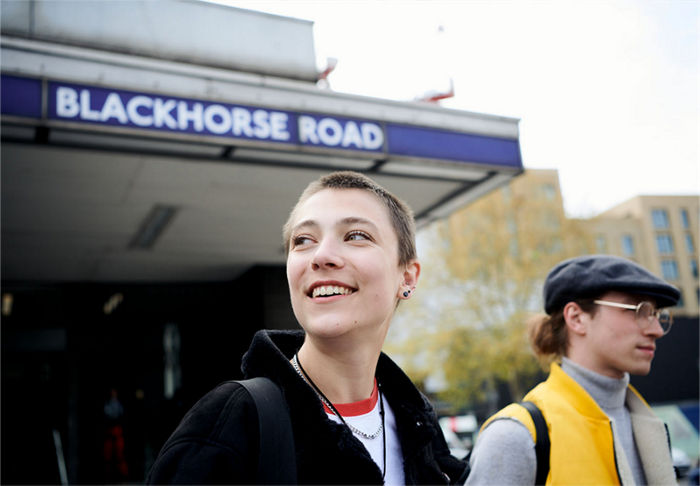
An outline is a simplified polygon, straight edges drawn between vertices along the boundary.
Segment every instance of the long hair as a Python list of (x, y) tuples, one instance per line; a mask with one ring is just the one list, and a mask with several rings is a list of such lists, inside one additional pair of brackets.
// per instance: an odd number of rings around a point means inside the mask
[[(566, 356), (568, 349), (568, 331), (562, 307), (554, 312), (550, 315), (544, 314), (539, 314), (530, 318), (527, 323), (530, 344), (535, 354), (542, 365), (546, 368), (552, 362), (557, 362), (561, 361), (562, 356)], [(597, 306), (590, 300), (583, 300), (579, 301), (575, 301), (583, 311), (589, 314), (594, 315), (597, 310)]]

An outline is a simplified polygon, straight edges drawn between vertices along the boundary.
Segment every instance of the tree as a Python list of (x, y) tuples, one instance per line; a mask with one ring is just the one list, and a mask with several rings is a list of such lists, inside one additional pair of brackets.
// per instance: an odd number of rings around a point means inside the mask
[(542, 310), (542, 284), (549, 269), (565, 258), (590, 252), (593, 238), (586, 234), (580, 222), (565, 217), (555, 171), (529, 171), (504, 188), (495, 191), (422, 232), (419, 242), (423, 264), (423, 274), (414, 299), (401, 309), (391, 336), (392, 352), (400, 354), (409, 373), (422, 378), (430, 374), (441, 377), (445, 386), (440, 395), (458, 409), (490, 401), (489, 412), (496, 410), (492, 398), (498, 383), (507, 383), (512, 400), (520, 400), (540, 374), (539, 366), (528, 344), (525, 323), (529, 315)]

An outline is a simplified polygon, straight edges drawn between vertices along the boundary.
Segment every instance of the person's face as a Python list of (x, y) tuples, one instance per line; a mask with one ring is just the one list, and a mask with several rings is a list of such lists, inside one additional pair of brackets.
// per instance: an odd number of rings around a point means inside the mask
[(360, 189), (325, 189), (310, 197), (299, 206), (292, 224), (290, 248), (287, 259), (287, 275), (293, 309), (298, 321), (308, 334), (323, 337), (335, 337), (359, 330), (379, 330), (385, 332), (401, 294), (406, 288), (405, 279), (417, 278), (418, 263), (408, 264), (409, 274), (398, 264), (398, 240), (390, 220), (388, 210), (375, 195)]
[[(663, 335), (663, 331), (657, 319), (645, 329), (641, 329), (635, 318), (635, 311), (631, 310), (599, 305), (594, 316), (586, 314), (588, 320), (586, 340), (587, 345), (586, 352), (590, 353), (591, 363), (595, 371), (604, 375), (619, 378), (626, 372), (635, 375), (645, 375), (649, 373), (656, 348), (655, 341)], [(611, 291), (601, 296), (600, 300), (636, 305), (643, 300), (651, 300), (647, 298), (639, 297), (624, 293)]]

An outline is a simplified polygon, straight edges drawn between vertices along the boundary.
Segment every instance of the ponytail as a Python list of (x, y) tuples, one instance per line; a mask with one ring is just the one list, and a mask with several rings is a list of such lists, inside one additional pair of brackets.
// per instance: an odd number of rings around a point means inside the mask
[[(527, 322), (529, 340), (532, 348), (537, 358), (542, 366), (547, 370), (552, 362), (560, 362), (562, 357), (567, 354), (568, 346), (568, 331), (562, 308), (553, 312), (552, 315), (538, 314), (530, 318)], [(575, 301), (585, 313), (595, 314), (596, 306), (590, 301)]]

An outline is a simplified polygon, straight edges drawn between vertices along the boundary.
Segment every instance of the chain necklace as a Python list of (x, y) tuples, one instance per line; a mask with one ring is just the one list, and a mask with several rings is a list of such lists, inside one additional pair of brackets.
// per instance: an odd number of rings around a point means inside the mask
[[(307, 374), (303, 368), (296, 354), (292, 357), (292, 364), (295, 370), (308, 385), (312, 388), (324, 405), (336, 415), (343, 424), (353, 433), (370, 440), (376, 438), (384, 429), (385, 413), (383, 403), (383, 395), (380, 390), (378, 391), (380, 403), (380, 410), (381, 422), (377, 431), (373, 434), (368, 434), (358, 429), (347, 423), (343, 417), (315, 384)], [(383, 445), (383, 459), (382, 480), (385, 480), (386, 470), (386, 433), (382, 433)]]
[(381, 393), (379, 393), (380, 405), (380, 415), (382, 419), (377, 431), (371, 434), (365, 432), (346, 422), (342, 416), (333, 405), (318, 388), (308, 376), (300, 363), (296, 354), (295, 354), (292, 360), (293, 367), (306, 383), (310, 385), (324, 405), (335, 415), (340, 419), (342, 423), (348, 427), (352, 432), (364, 438), (371, 440), (377, 438), (384, 428), (384, 415), (383, 398)]
[(341, 414), (326, 397), (306, 373), (298, 359), (296, 353), (292, 359), (292, 364), (297, 373), (301, 376), (306, 383), (311, 386), (318, 397), (329, 410), (354, 433), (369, 440), (376, 439), (381, 434), (384, 429), (384, 401), (380, 392), (379, 395), (379, 413), (382, 418), (382, 420), (376, 432), (372, 434), (369, 434), (347, 423)]

